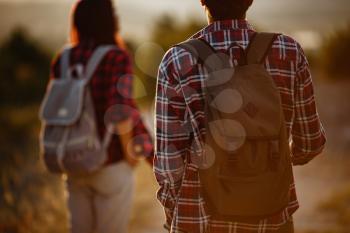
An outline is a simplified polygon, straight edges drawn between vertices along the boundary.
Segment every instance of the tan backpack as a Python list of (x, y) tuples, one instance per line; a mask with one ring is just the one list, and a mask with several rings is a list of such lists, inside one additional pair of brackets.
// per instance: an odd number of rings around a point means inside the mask
[(200, 40), (190, 40), (179, 45), (198, 58), (206, 68), (208, 72), (208, 77), (205, 81), (206, 111), (207, 120), (205, 153), (201, 156), (192, 157), (192, 162), (198, 164), (202, 191), (207, 205), (213, 218), (218, 220), (239, 221), (259, 220), (277, 213), (286, 207), (289, 202), (289, 192), (292, 181), (292, 166), (290, 156), (289, 140), (286, 129), (280, 94), (272, 78), (263, 66), (267, 54), (278, 34), (257, 33), (245, 53), (247, 63), (233, 68), (229, 56), (215, 51), (207, 42)]

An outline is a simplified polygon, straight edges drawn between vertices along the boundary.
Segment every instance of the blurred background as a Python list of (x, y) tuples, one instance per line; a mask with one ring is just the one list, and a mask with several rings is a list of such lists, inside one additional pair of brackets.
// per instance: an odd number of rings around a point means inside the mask
[[(40, 127), (37, 111), (49, 77), (50, 62), (53, 56), (68, 40), (70, 10), (74, 0), (0, 0), (0, 233), (67, 233), (67, 225), (64, 187), (61, 178), (47, 173), (39, 157), (37, 138)], [(350, 233), (350, 227), (350, 58), (350, 2), (346, 0), (256, 0), (247, 17), (257, 30), (264, 31), (272, 31), (285, 33), (297, 39), (306, 50), (313, 72), (319, 111), (328, 135), (328, 143), (326, 151), (309, 165), (295, 168), (297, 187), (301, 207), (295, 216), (296, 233)], [(190, 36), (206, 24), (204, 14), (198, 0), (116, 0), (116, 12), (120, 18), (122, 35), (134, 59), (135, 79), (135, 95), (151, 128), (152, 117), (151, 113), (154, 96), (157, 68), (162, 57), (168, 48)], [(130, 233), (161, 233), (163, 221), (162, 209), (155, 199), (156, 186), (150, 166), (143, 164), (137, 168), (137, 189), (132, 220), (130, 226)]]

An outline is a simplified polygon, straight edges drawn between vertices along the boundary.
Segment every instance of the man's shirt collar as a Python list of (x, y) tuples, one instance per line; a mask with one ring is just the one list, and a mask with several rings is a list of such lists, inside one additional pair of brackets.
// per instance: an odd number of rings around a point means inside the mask
[(230, 30), (254, 30), (252, 26), (249, 24), (247, 20), (243, 19), (234, 19), (230, 20), (216, 21), (210, 24), (206, 27), (194, 35), (192, 38), (198, 38), (204, 36), (204, 35), (219, 31)]

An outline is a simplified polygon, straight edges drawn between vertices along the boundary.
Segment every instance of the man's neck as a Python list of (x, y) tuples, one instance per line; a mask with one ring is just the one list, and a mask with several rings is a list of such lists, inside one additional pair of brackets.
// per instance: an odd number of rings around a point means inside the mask
[(217, 19), (212, 17), (211, 15), (207, 13), (208, 24), (210, 24), (216, 21), (229, 20), (246, 20), (246, 15), (245, 15), (242, 17), (235, 17), (235, 16), (224, 18)]
[(222, 19), (218, 19), (208, 18), (208, 24), (210, 24), (216, 21), (231, 20), (246, 20), (246, 18), (232, 18)]

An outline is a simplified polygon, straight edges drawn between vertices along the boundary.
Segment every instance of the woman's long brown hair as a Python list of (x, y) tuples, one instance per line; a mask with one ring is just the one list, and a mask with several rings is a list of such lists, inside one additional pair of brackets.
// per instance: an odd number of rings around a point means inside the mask
[(115, 44), (121, 46), (123, 45), (121, 37), (119, 35), (119, 22), (114, 10), (113, 4), (111, 0), (79, 0), (73, 8), (72, 13), (71, 19), (71, 23), (70, 40), (73, 45), (76, 45), (82, 42), (92, 42), (98, 45), (105, 44)]

